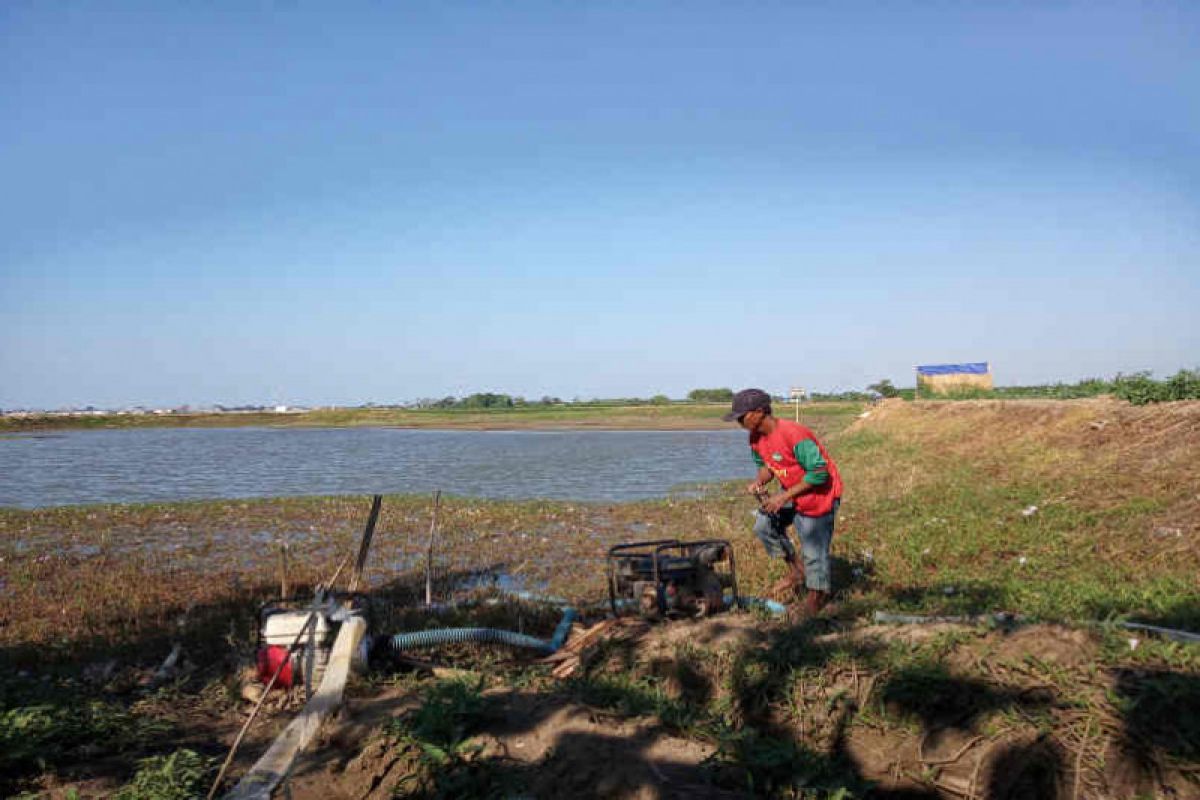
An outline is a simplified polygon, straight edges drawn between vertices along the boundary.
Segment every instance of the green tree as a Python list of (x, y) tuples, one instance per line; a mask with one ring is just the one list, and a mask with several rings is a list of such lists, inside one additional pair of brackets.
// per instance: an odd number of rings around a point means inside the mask
[(891, 398), (899, 396), (899, 390), (894, 386), (890, 380), (885, 378), (876, 383), (869, 385), (866, 390), (875, 392), (885, 398)]
[(732, 400), (734, 394), (732, 390), (728, 388), (715, 388), (711, 389), (693, 389), (688, 394), (688, 399), (694, 402), (728, 402)]
[(512, 397), (506, 394), (501, 394), (486, 392), (472, 394), (460, 401), (459, 406), (466, 408), (511, 408), (514, 404)]

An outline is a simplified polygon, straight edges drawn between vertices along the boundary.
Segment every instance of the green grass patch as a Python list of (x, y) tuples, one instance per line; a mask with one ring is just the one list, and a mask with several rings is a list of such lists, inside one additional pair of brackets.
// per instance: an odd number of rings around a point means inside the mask
[(180, 749), (168, 755), (151, 757), (140, 761), (139, 767), (131, 781), (113, 796), (113, 800), (193, 800), (206, 794), (217, 769), (217, 759), (201, 755), (190, 749)]

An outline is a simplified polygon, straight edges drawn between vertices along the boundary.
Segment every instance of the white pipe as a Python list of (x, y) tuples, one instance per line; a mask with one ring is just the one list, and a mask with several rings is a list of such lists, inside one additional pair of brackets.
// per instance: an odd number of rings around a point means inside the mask
[(230, 793), (225, 796), (227, 800), (268, 800), (274, 790), (286, 777), (298, 753), (311, 742), (323, 722), (340, 704), (350, 670), (351, 662), (366, 629), (366, 621), (360, 617), (350, 617), (343, 622), (333, 646), (327, 669), (317, 691), (303, 709)]

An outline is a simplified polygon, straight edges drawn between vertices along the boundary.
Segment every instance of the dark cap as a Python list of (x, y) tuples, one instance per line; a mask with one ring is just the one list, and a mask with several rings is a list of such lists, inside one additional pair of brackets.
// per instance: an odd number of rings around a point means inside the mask
[(761, 389), (749, 388), (738, 392), (733, 398), (731, 411), (721, 418), (725, 421), (732, 421), (736, 420), (745, 414), (757, 409), (769, 407), (771, 403), (771, 396)]

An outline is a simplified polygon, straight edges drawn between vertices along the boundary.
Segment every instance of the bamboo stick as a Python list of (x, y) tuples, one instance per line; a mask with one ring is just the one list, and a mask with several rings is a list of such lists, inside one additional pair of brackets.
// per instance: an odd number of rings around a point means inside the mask
[(438, 514), (440, 506), (440, 499), (441, 491), (437, 490), (434, 497), (434, 505), (429, 533), (427, 552), (425, 580), (425, 602), (426, 606), (432, 605), (432, 583), (431, 579), (433, 551), (438, 519)]
[(279, 564), (280, 586), (280, 596), (282, 600), (288, 600), (290, 596), (289, 567), (289, 546), (288, 542), (280, 540), (279, 545)]

